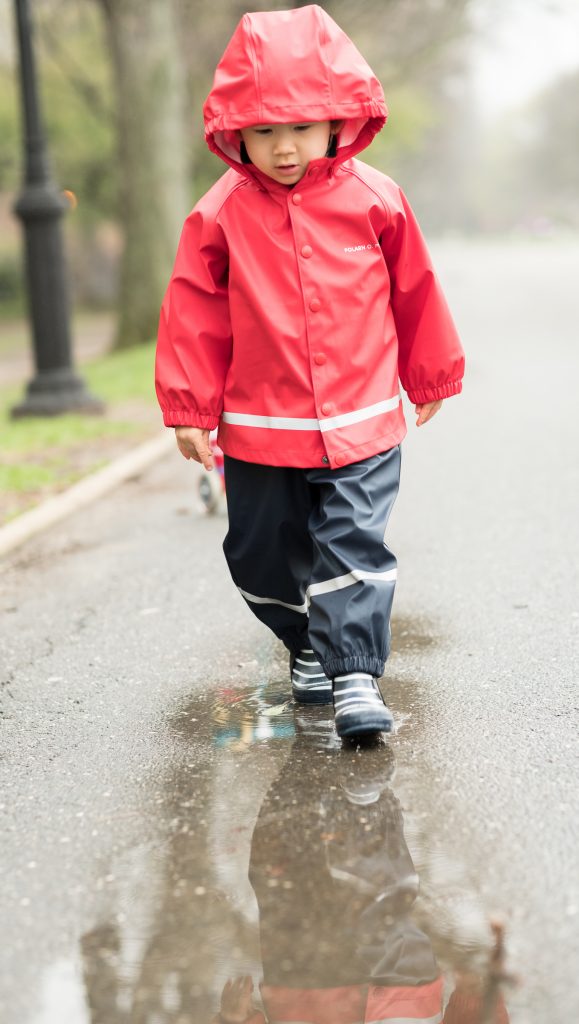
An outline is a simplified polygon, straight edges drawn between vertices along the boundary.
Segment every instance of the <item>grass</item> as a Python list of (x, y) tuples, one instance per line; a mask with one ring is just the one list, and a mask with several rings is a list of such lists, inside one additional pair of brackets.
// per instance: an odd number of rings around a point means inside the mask
[(113, 402), (131, 398), (141, 399), (151, 403), (156, 403), (153, 378), (155, 344), (151, 343), (133, 348), (119, 351), (95, 361), (86, 368), (85, 375), (92, 390), (107, 401)]
[(23, 397), (22, 386), (0, 391), (0, 523), (8, 520), (69, 485), (160, 429), (161, 419), (157, 409), (153, 380), (154, 343), (100, 357), (83, 367), (81, 373), (91, 392), (105, 401), (107, 408), (103, 417), (68, 413), (58, 417), (11, 419), (9, 409)]

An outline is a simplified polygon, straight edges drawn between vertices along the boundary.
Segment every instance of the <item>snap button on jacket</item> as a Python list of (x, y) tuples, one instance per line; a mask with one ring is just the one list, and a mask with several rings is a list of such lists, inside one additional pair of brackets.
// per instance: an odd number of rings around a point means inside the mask
[[(414, 403), (430, 402), (459, 393), (464, 369), (463, 351), (417, 222), (402, 191), (389, 177), (355, 158), (386, 122), (387, 111), (381, 86), (351, 41), (324, 11), (315, 5), (294, 10), (248, 14), (241, 21), (219, 65), (204, 110), (207, 143), (231, 167), (194, 207), (185, 223), (161, 312), (156, 361), (156, 387), (166, 426), (219, 427), (218, 442), (226, 454), (242, 460), (278, 466), (315, 467), (325, 457), (333, 467), (361, 460), (399, 444), (406, 432), (398, 381)], [(336, 156), (314, 160), (296, 188), (280, 184), (241, 160), (236, 129), (253, 124), (296, 123), (346, 119), (339, 134)]]

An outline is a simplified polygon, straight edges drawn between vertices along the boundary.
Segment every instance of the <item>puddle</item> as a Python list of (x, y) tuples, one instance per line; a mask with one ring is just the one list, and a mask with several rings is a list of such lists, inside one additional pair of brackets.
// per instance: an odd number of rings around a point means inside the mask
[[(342, 745), (335, 732), (331, 707), (304, 708), (288, 700), (283, 685), (265, 682), (253, 688), (223, 687), (215, 695), (188, 700), (168, 721), (184, 754), (165, 781), (166, 843), (140, 855), (138, 875), (103, 919), (80, 939), (76, 977), (82, 987), (90, 1024), (146, 1020), (190, 1024), (210, 1022), (221, 1007), (226, 1018), (262, 1022), (250, 1012), (263, 1012), (267, 1021), (345, 1022), (443, 1020), (467, 1024), (508, 1021), (502, 990), (503, 947), (492, 956), (490, 928), (472, 932), (464, 942), (451, 941), (420, 891), (420, 879), (405, 836), (405, 806), (397, 787), (398, 761), (405, 749), (396, 736), (360, 747)], [(114, 873), (128, 882), (132, 872), (130, 856)], [(412, 714), (402, 713), (404, 729), (411, 727)]]
[(172, 726), (183, 736), (189, 736), (196, 743), (202, 738), (216, 748), (227, 748), (246, 749), (252, 744), (260, 741), (289, 740), (294, 736), (295, 727), (292, 701), (288, 699), (286, 686), (264, 682), (256, 687), (243, 689), (230, 686), (219, 688), (207, 698), (197, 697), (169, 719)]
[[(75, 883), (52, 897), (66, 923), (53, 950), (33, 934), (27, 959), (15, 956), (16, 981), (24, 1009), (18, 1024), (61, 1024), (64, 1013), (69, 1024), (210, 1024), (221, 1007), (224, 1019), (256, 1023), (358, 1024), (423, 1021), (457, 1024), (506, 1024), (511, 991), (504, 958), (504, 929), (492, 930), (471, 865), (461, 861), (460, 835), (443, 827), (446, 814), (443, 787), (424, 770), (424, 683), (390, 675), (382, 685), (395, 714), (396, 733), (365, 745), (342, 744), (335, 731), (331, 706), (303, 707), (288, 698), (287, 666), (266, 646), (249, 662), (242, 648), (211, 692), (186, 697), (153, 719), (152, 745), (140, 748), (137, 789), (126, 788), (127, 799), (80, 810), (91, 817), (91, 841), (70, 861)], [(422, 649), (436, 642), (432, 625), (396, 620), (396, 643)]]

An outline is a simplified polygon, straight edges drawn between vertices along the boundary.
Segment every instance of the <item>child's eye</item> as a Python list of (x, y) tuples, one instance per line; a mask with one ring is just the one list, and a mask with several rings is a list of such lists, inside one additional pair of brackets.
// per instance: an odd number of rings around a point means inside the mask
[(303, 132), (307, 130), (311, 127), (311, 124), (305, 124), (303, 125), (297, 125), (295, 126), (295, 130), (299, 132)]
[(262, 128), (258, 129), (254, 129), (255, 133), (259, 135), (267, 135), (271, 134), (271, 129), (267, 128)]

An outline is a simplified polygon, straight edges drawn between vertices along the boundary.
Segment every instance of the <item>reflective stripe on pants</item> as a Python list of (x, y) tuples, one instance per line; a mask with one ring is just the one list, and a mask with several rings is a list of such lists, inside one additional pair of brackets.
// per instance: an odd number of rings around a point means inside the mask
[(291, 651), (312, 647), (329, 677), (358, 670), (380, 677), (389, 651), (389, 625), (396, 575), (396, 560), (383, 540), (387, 522), (398, 492), (400, 468), (400, 446), (341, 468), (300, 469), (265, 466), (225, 457), (225, 477), (230, 527), (223, 548), (232, 577), (254, 614), (278, 636)]

